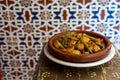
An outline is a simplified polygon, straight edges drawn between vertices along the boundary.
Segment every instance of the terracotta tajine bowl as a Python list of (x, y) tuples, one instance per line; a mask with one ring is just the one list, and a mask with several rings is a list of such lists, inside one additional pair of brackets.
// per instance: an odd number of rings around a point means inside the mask
[[(66, 61), (75, 62), (91, 62), (99, 60), (105, 57), (109, 54), (109, 51), (111, 47), (111, 42), (108, 40), (110, 39), (108, 39), (104, 36), (100, 34), (94, 32), (86, 31), (65, 31), (67, 32), (63, 32), (56, 34), (49, 39), (48, 44), (48, 48), (50, 52), (50, 54), (51, 54), (55, 57)], [(81, 55), (77, 54), (71, 54), (72, 50), (71, 53), (69, 50), (69, 52), (59, 49), (55, 47), (54, 42), (58, 39), (71, 32), (74, 32), (78, 34), (80, 33), (84, 33), (95, 38), (101, 38), (103, 41), (104, 45), (104, 49), (103, 49), (100, 51), (91, 53), (84, 55), (86, 54), (79, 54)]]

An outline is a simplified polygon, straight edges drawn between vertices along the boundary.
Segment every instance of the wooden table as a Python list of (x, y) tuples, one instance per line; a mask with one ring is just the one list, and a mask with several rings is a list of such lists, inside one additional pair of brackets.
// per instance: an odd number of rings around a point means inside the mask
[(40, 56), (39, 61), (39, 62), (37, 66), (35, 75), (33, 79), (34, 80), (120, 80), (120, 58), (117, 53), (116, 55), (115, 55), (113, 59), (106, 63), (99, 66), (87, 68), (81, 68), (69, 67), (58, 64), (54, 62), (53, 62), (47, 58), (44, 54), (44, 52), (43, 50)]

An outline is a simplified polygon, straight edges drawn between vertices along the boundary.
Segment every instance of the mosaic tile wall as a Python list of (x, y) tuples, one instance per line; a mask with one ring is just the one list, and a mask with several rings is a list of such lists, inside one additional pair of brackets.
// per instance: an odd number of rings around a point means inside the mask
[(59, 32), (71, 30), (85, 30), (97, 32), (101, 34), (106, 36), (108, 38), (114, 43), (115, 43), (118, 49), (120, 50), (120, 0), (0, 0), (0, 66), (3, 73), (3, 80), (32, 80), (33, 72), (34, 74), (36, 64), (37, 64), (40, 53), (43, 46), (43, 43), (48, 41), (49, 37)]

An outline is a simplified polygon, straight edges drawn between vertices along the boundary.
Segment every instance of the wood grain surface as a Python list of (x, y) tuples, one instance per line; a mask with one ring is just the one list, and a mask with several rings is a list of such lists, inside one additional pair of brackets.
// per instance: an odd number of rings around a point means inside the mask
[(87, 68), (77, 68), (64, 66), (53, 62), (50, 60), (45, 56), (43, 50), (40, 56), (39, 61), (39, 62), (36, 68), (36, 72), (34, 77), (33, 80), (120, 80), (120, 57), (116, 54), (113, 59), (106, 63), (99, 66)]

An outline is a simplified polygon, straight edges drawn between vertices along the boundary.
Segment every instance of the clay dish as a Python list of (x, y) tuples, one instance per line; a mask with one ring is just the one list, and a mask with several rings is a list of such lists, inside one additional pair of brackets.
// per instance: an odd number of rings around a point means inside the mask
[(99, 60), (105, 57), (109, 54), (109, 51), (111, 47), (111, 41), (110, 43), (109, 39), (102, 35), (98, 33), (87, 31), (74, 31), (74, 32), (79, 33), (85, 33), (91, 36), (98, 38), (102, 38), (104, 42), (105, 46), (105, 50), (104, 48), (102, 51), (94, 53), (87, 55), (80, 55), (70, 54), (60, 50), (54, 47), (53, 42), (60, 37), (61, 37), (69, 32), (71, 32), (73, 31), (65, 31), (67, 32), (63, 32), (56, 34), (50, 38), (48, 42), (48, 46), (50, 53), (51, 54), (55, 57), (66, 61), (75, 62), (91, 62)]

